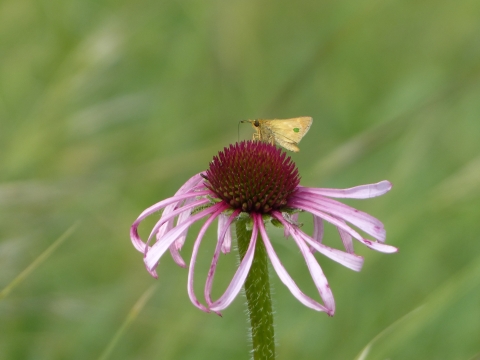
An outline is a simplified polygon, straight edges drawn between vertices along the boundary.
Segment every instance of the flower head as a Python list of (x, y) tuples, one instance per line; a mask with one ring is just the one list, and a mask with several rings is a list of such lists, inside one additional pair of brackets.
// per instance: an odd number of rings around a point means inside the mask
[[(353, 238), (372, 249), (387, 253), (397, 252), (396, 248), (385, 244), (385, 230), (382, 223), (374, 217), (330, 198), (369, 198), (382, 195), (391, 190), (391, 184), (387, 181), (345, 189), (327, 189), (303, 187), (299, 185), (300, 179), (296, 166), (286, 154), (273, 145), (256, 141), (248, 141), (231, 145), (216, 155), (207, 170), (190, 178), (172, 197), (159, 202), (144, 210), (131, 227), (131, 239), (136, 249), (144, 254), (144, 261), (147, 269), (153, 276), (158, 277), (155, 270), (162, 255), (169, 250), (174, 260), (179, 266), (187, 267), (179, 252), (185, 241), (189, 227), (198, 220), (208, 217), (196, 238), (189, 267), (188, 294), (193, 304), (202, 310), (217, 312), (227, 307), (239, 292), (248, 274), (253, 258), (257, 239), (260, 234), (273, 267), (281, 280), (301, 303), (313, 309), (333, 315), (335, 308), (334, 299), (326, 278), (313, 254), (316, 251), (353, 270), (360, 271), (364, 259), (354, 253)], [(283, 226), (286, 237), (291, 236), (302, 254), (322, 299), (322, 304), (304, 294), (286, 271), (275, 252), (264, 225), (270, 220)], [(252, 234), (248, 249), (225, 293), (216, 301), (211, 300), (211, 289), (220, 252), (230, 253), (231, 243), (230, 226), (240, 216), (249, 216), (252, 223)], [(207, 228), (218, 218), (218, 239), (205, 288), (206, 307), (197, 298), (193, 290), (194, 268), (199, 247)], [(345, 252), (322, 244), (324, 220), (337, 227)], [(142, 242), (137, 230), (140, 222), (148, 216), (164, 208), (160, 219), (153, 228), (147, 241)], [(313, 214), (314, 231), (311, 236), (302, 231), (295, 220), (301, 210)], [(350, 226), (347, 221), (375, 239), (368, 240)], [(157, 239), (153, 246), (148, 245), (153, 237)]]

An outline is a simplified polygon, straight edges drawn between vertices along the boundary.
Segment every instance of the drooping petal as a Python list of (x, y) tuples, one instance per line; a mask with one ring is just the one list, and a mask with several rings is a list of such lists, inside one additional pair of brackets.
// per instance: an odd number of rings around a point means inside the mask
[(285, 227), (289, 227), (293, 238), (294, 238), (297, 243), (300, 241), (305, 241), (318, 252), (335, 261), (342, 265), (355, 271), (360, 271), (363, 265), (364, 261), (363, 257), (357, 255), (344, 252), (340, 250), (329, 247), (323, 244), (316, 241), (298, 228), (291, 225), (283, 219), (281, 214), (278, 212), (272, 212), (272, 216), (278, 219)]
[(252, 232), (252, 236), (246, 253), (239, 266), (235, 274), (227, 288), (224, 294), (217, 300), (210, 305), (210, 309), (214, 311), (219, 311), (227, 307), (234, 299), (238, 294), (244, 284), (250, 270), (253, 261), (256, 242), (258, 234), (258, 226), (254, 220)]
[(307, 192), (331, 197), (340, 198), (353, 198), (362, 199), (375, 197), (380, 196), (388, 192), (392, 188), (392, 184), (388, 181), (385, 180), (380, 182), (372, 184), (363, 185), (345, 189), (318, 188), (300, 187), (297, 189), (301, 192)]
[(174, 196), (161, 201), (151, 206), (143, 211), (136, 220), (135, 222), (139, 222), (141, 221), (150, 215), (162, 209), (168, 205), (175, 203), (177, 203), (182, 200), (193, 197), (199, 197), (212, 194), (211, 190), (203, 190), (199, 191), (193, 191)]
[(259, 228), (261, 236), (266, 248), (267, 253), (269, 257), (273, 267), (278, 275), (280, 279), (288, 288), (295, 297), (304, 305), (317, 311), (322, 311), (330, 314), (330, 310), (323, 305), (314, 300), (302, 292), (298, 287), (294, 281), (283, 266), (275, 252), (266, 232), (261, 215), (252, 214)]
[(159, 202), (151, 206), (142, 212), (132, 225), (130, 229), (130, 234), (131, 240), (134, 246), (137, 250), (141, 252), (145, 252), (146, 245), (141, 239), (138, 234), (138, 227), (141, 221), (150, 215), (162, 209), (168, 205), (190, 197), (194, 197), (207, 195), (212, 193), (208, 190), (203, 191), (198, 191), (190, 193), (187, 193), (169, 198)]
[(220, 203), (204, 210), (199, 213), (192, 216), (186, 221), (183, 223), (178, 225), (165, 234), (160, 240), (155, 243), (144, 257), (144, 261), (147, 269), (152, 270), (156, 267), (160, 258), (164, 253), (183, 231), (189, 227), (194, 223), (205, 216), (213, 213), (224, 205)]
[[(222, 226), (221, 231), (219, 226), (218, 240), (207, 278), (204, 293), (207, 304), (210, 308), (212, 304), (211, 295), (211, 291), (214, 277), (220, 254), (221, 249), (223, 249), (223, 244), (227, 237), (227, 235), (230, 231), (229, 227), (236, 217), (240, 213), (239, 209), (235, 211), (228, 217), (222, 214), (218, 216), (219, 223), (222, 222)], [(225, 220), (220, 221), (223, 217)]]
[[(188, 232), (188, 228), (184, 233), (183, 232), (175, 242), (174, 245), (177, 250), (181, 250), (186, 239)], [(177, 220), (177, 224), (179, 224), (187, 220), (190, 216), (193, 209), (189, 208), (183, 212), (178, 216)], [(191, 202), (195, 200), (191, 198), (190, 199), (186, 199), (183, 206), (187, 205)]]
[(297, 236), (293, 236), (293, 237), (299, 248), (305, 260), (310, 273), (320, 295), (324, 302), (330, 316), (333, 316), (335, 309), (335, 304), (333, 295), (327, 280), (322, 270), (317, 261), (313, 255), (309, 250), (307, 245)]
[(195, 241), (189, 267), (188, 276), (188, 284), (187, 289), (189, 297), (192, 303), (198, 308), (206, 312), (210, 311), (202, 304), (198, 300), (195, 295), (194, 290), (194, 269), (199, 248), (204, 235), (206, 231), (210, 225), (227, 207), (224, 203), (218, 203), (211, 208), (215, 208), (215, 211), (211, 213), (211, 215), (204, 224), (200, 230), (196, 240)]
[(358, 272), (363, 267), (364, 259), (362, 256), (357, 255), (332, 248), (320, 243), (316, 242), (310, 237), (305, 233), (298, 229), (298, 233), (304, 241), (305, 241), (317, 251), (327, 257), (346, 267)]
[(365, 239), (359, 234), (354, 230), (343, 222), (330, 215), (319, 211), (312, 206), (311, 208), (309, 204), (302, 201), (296, 201), (291, 204), (305, 211), (307, 211), (323, 219), (344, 230), (353, 237), (364, 244), (368, 247), (374, 250), (386, 253), (393, 253), (399, 251), (395, 247)]
[[(175, 241), (170, 247), (169, 249), (173, 259), (177, 264), (182, 267), (186, 267), (185, 261), (184, 261), (179, 252), (183, 246), (187, 236), (188, 232), (188, 227)], [(187, 209), (179, 214), (177, 220), (177, 224), (180, 224), (184, 222), (189, 218), (191, 213), (193, 209), (187, 206)], [(165, 226), (168, 230), (173, 227), (173, 217), (168, 222), (161, 226), (161, 227), (157, 233), (157, 239), (167, 231), (162, 231)], [(184, 201), (183, 205), (184, 207), (196, 199), (193, 198), (189, 198)], [(168, 207), (167, 207), (162, 215), (164, 215)]]
[[(337, 232), (338, 230), (341, 239), (346, 251), (349, 253), (353, 254), (354, 252), (353, 242), (352, 237), (349, 233), (342, 229), (338, 227), (337, 228)], [(344, 222), (343, 220), (339, 219), (339, 221)]]
[[(230, 225), (231, 225), (231, 222), (229, 222), (229, 218), (225, 215), (221, 214), (219, 217), (217, 233), (218, 235), (218, 240), (223, 239), (221, 249), (222, 253), (226, 254), (230, 252), (231, 248), (231, 241), (232, 241)], [(240, 212), (237, 212), (237, 216), (238, 214)]]
[[(197, 174), (192, 177), (184, 184), (177, 191), (174, 196), (176, 196), (187, 193), (187, 192), (191, 192), (196, 189), (199, 190), (198, 185), (200, 183), (204, 180), (200, 175), (201, 174)], [(186, 199), (166, 206), (162, 214), (161, 219), (168, 215), (177, 208), (178, 208), (181, 203), (185, 205), (189, 202), (193, 201), (196, 197), (191, 197)], [(161, 236), (168, 231), (173, 227), (173, 219), (159, 229), (160, 236)], [(202, 184), (202, 187), (205, 191), (205, 186)]]
[[(324, 224), (323, 219), (316, 216), (312, 214), (313, 218), (313, 226), (314, 224), (313, 234), (312, 238), (318, 243), (322, 243), (323, 239), (324, 231)], [(313, 254), (314, 250), (315, 249), (311, 247), (310, 249)]]
[[(192, 202), (180, 208), (170, 212), (168, 215), (160, 219), (155, 225), (151, 231), (146, 243), (148, 245), (150, 241), (154, 234), (156, 234), (162, 226), (175, 217), (184, 212), (188, 209), (191, 209), (198, 206), (204, 205), (210, 202), (210, 200), (208, 199), (202, 198), (202, 199)], [(178, 235), (180, 236), (184, 233), (180, 234)]]
[(182, 257), (177, 249), (176, 249), (174, 244), (172, 244), (169, 248), (171, 255), (173, 259), (177, 265), (183, 268), (186, 268), (186, 264)]
[(379, 220), (368, 214), (341, 203), (335, 200), (326, 198), (322, 196), (302, 194), (298, 195), (298, 194), (291, 198), (293, 202), (297, 199), (307, 202), (313, 207), (317, 208), (320, 211), (328, 213), (338, 218), (346, 220), (381, 242), (385, 242), (386, 233), (383, 224)]

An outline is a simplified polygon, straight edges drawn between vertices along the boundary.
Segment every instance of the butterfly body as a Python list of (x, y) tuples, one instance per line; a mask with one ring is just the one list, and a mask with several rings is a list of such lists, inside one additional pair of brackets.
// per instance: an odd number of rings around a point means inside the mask
[(245, 120), (240, 122), (249, 122), (256, 131), (253, 135), (253, 140), (263, 141), (281, 146), (288, 150), (295, 152), (299, 152), (298, 144), (303, 137), (308, 131), (313, 121), (311, 117), (296, 117), (298, 118), (282, 119), (273, 119), (269, 120), (265, 119)]

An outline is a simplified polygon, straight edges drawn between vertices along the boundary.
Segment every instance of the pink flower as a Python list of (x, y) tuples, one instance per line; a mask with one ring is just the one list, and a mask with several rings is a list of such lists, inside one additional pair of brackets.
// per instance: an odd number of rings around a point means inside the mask
[[(231, 145), (215, 156), (207, 171), (193, 176), (172, 197), (159, 202), (144, 210), (133, 224), (130, 233), (133, 244), (137, 250), (143, 253), (146, 267), (152, 276), (157, 277), (155, 269), (164, 253), (169, 250), (175, 262), (182, 267), (187, 267), (179, 252), (184, 244), (188, 230), (193, 223), (207, 217), (195, 241), (188, 274), (188, 294), (193, 304), (201, 310), (218, 312), (228, 306), (238, 294), (245, 281), (252, 263), (257, 239), (260, 234), (273, 267), (281, 280), (301, 303), (313, 309), (333, 316), (335, 309), (334, 298), (325, 276), (313, 253), (316, 251), (355, 271), (360, 271), (364, 259), (354, 253), (352, 238), (357, 240), (371, 249), (386, 253), (396, 252), (397, 248), (384, 244), (386, 233), (383, 225), (378, 219), (330, 198), (369, 198), (383, 195), (391, 189), (391, 183), (387, 181), (344, 189), (329, 189), (304, 187), (299, 185), (300, 179), (296, 166), (286, 154), (273, 145), (256, 141), (248, 141)], [(282, 265), (273, 247), (266, 230), (265, 223), (270, 221), (283, 226), (286, 237), (291, 236), (302, 254), (323, 302), (322, 304), (306, 295), (301, 291)], [(241, 216), (250, 217), (252, 225), (252, 235), (248, 249), (224, 294), (215, 301), (211, 299), (211, 289), (220, 252), (229, 253), (231, 248), (230, 226)], [(205, 306), (195, 296), (193, 283), (195, 264), (200, 245), (207, 228), (218, 218), (218, 239), (205, 287)], [(345, 252), (322, 244), (324, 220), (337, 227)], [(139, 236), (137, 229), (141, 221), (150, 215), (163, 209), (163, 213), (151, 232), (145, 244)], [(314, 230), (310, 236), (302, 231), (296, 222), (299, 212), (310, 212), (313, 216)], [(348, 222), (376, 240), (369, 240), (351, 227)], [(157, 241), (152, 245), (148, 245), (154, 236)]]

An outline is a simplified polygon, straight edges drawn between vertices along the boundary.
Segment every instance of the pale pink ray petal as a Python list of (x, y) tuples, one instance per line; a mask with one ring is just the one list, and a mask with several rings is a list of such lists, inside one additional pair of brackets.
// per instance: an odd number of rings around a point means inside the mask
[(204, 179), (203, 178), (201, 175), (203, 173), (197, 173), (188, 180), (181, 186), (177, 192), (178, 193), (186, 192), (195, 187), (199, 184), (202, 183)]
[[(188, 227), (174, 242), (169, 248), (173, 259), (178, 265), (182, 267), (186, 267), (185, 261), (184, 261), (179, 252), (183, 246), (187, 236), (188, 232)], [(177, 219), (177, 224), (180, 224), (186, 221), (190, 216), (192, 209), (190, 208), (180, 214)], [(167, 223), (162, 226), (157, 234), (157, 241), (159, 238), (159, 234), (161, 234), (163, 227), (174, 222), (172, 217)], [(184, 205), (188, 204), (192, 199), (188, 199), (184, 201)], [(163, 232), (162, 235), (163, 237)]]
[[(202, 199), (192, 202), (180, 208), (170, 212), (168, 215), (160, 219), (155, 225), (151, 231), (146, 243), (148, 245), (150, 241), (154, 234), (158, 232), (159, 230), (163, 225), (168, 223), (168, 221), (172, 219), (186, 210), (189, 209), (209, 203), (210, 203), (210, 199), (203, 198)], [(180, 237), (183, 234), (179, 234)]]
[(191, 197), (199, 197), (207, 195), (212, 195), (212, 192), (209, 190), (204, 190), (200, 191), (193, 191), (174, 196), (161, 201), (151, 206), (143, 211), (136, 220), (135, 222), (139, 222), (141, 221), (150, 215), (162, 209), (168, 205), (172, 204)]
[(272, 212), (272, 216), (276, 218), (286, 227), (290, 227), (290, 231), (295, 241), (305, 241), (318, 252), (342, 265), (355, 271), (360, 271), (363, 265), (364, 261), (363, 257), (354, 254), (350, 254), (337, 249), (332, 248), (325, 245), (316, 241), (298, 228), (291, 225), (282, 218), (280, 212)]
[(186, 268), (186, 264), (184, 260), (175, 246), (175, 241), (169, 248), (171, 255), (173, 259), (177, 265), (183, 268)]
[(283, 266), (275, 252), (266, 232), (261, 215), (252, 214), (256, 220), (268, 255), (272, 264), (272, 265), (280, 279), (287, 287), (296, 298), (304, 305), (317, 311), (321, 311), (325, 312), (330, 315), (330, 310), (323, 305), (314, 300), (302, 292), (298, 287), (294, 281)]
[(137, 251), (143, 253), (150, 250), (150, 246), (146, 245), (141, 239), (138, 234), (137, 230), (138, 224), (137, 224), (136, 228), (133, 229), (132, 227), (130, 230), (130, 235), (132, 243)]
[(192, 303), (198, 308), (206, 312), (211, 312), (204, 305), (199, 302), (195, 295), (194, 290), (194, 271), (196, 259), (201, 242), (206, 231), (212, 222), (217, 218), (219, 214), (229, 207), (223, 203), (219, 203), (211, 207), (215, 209), (213, 213), (212, 211), (210, 216), (201, 228), (197, 237), (195, 241), (189, 267), (188, 276), (188, 284), (187, 289), (189, 297)]
[(306, 194), (301, 195), (296, 195), (292, 197), (292, 201), (301, 200), (309, 203), (311, 207), (315, 207), (320, 211), (325, 212), (349, 222), (354, 225), (381, 242), (385, 242), (386, 233), (382, 222), (370, 215), (364, 212), (358, 210), (332, 199), (325, 198), (321, 196), (314, 196)]
[(258, 226), (254, 220), (251, 239), (247, 251), (238, 268), (235, 274), (223, 295), (217, 300), (213, 302), (209, 305), (209, 308), (214, 311), (219, 311), (225, 309), (234, 299), (240, 291), (247, 277), (251, 267), (253, 261), (255, 249), (258, 233)]
[(187, 198), (211, 194), (211, 191), (200, 191), (193, 193), (188, 193), (177, 196), (172, 197), (159, 202), (151, 206), (142, 212), (132, 225), (130, 229), (130, 234), (131, 240), (134, 246), (138, 251), (143, 252), (145, 251), (146, 245), (141, 239), (138, 234), (138, 227), (141, 221), (150, 215), (160, 210), (169, 204), (176, 203), (180, 200)]
[(229, 227), (227, 230), (224, 241), (223, 241), (221, 250), (223, 254), (227, 254), (230, 253), (232, 240), (231, 228)]
[(344, 230), (356, 239), (364, 244), (371, 249), (386, 253), (393, 253), (399, 250), (395, 247), (365, 239), (359, 234), (354, 230), (344, 223), (332, 216), (321, 212), (312, 207), (310, 207), (308, 203), (305, 203), (301, 201), (296, 201), (292, 204), (297, 207), (305, 211), (307, 211), (317, 216), (322, 218), (336, 226)]
[[(181, 186), (174, 196), (177, 196), (189, 192), (194, 192), (195, 189), (204, 187), (203, 183), (199, 188), (198, 184), (202, 182), (203, 178), (198, 173), (192, 177), (184, 184)], [(166, 206), (162, 214), (161, 218), (165, 217), (178, 207), (178, 205), (183, 201), (178, 201), (180, 202), (169, 204), (171, 205)], [(173, 227), (173, 220), (171, 220), (159, 230), (161, 236), (168, 231)], [(196, 197), (186, 198), (183, 202), (185, 206), (189, 202), (193, 201)]]
[[(188, 228), (169, 248), (173, 259), (179, 266), (185, 268), (186, 266), (185, 262), (179, 252), (185, 240), (188, 230)], [(199, 188), (198, 184), (202, 182), (203, 178), (198, 173), (192, 177), (183, 185), (179, 189), (174, 195), (180, 195), (194, 189)], [(161, 216), (160, 221), (166, 217), (171, 213), (183, 202), (183, 206), (187, 205), (195, 200), (195, 197), (191, 197), (181, 201), (166, 206)], [(157, 241), (167, 232), (173, 228), (174, 218), (170, 216), (169, 220), (160, 227), (156, 234)], [(177, 219), (177, 224), (186, 221), (191, 212), (191, 208), (189, 208), (180, 214)]]
[[(312, 236), (315, 241), (322, 244), (324, 232), (324, 220), (312, 214), (313, 218), (313, 223), (314, 227), (313, 232), (313, 236)], [(310, 246), (310, 250), (313, 254), (315, 252), (315, 248)]]
[(317, 188), (301, 187), (298, 188), (298, 191), (303, 192), (308, 192), (313, 194), (317, 194), (331, 197), (340, 198), (353, 198), (362, 199), (375, 197), (380, 196), (388, 192), (392, 188), (392, 184), (388, 181), (385, 180), (380, 182), (372, 184), (362, 185), (350, 188), (344, 189)]
[(164, 253), (183, 231), (194, 223), (200, 219), (205, 216), (213, 213), (219, 209), (225, 206), (220, 203), (204, 210), (199, 213), (192, 216), (186, 221), (183, 223), (178, 225), (172, 229), (162, 237), (161, 241), (156, 242), (151, 248), (149, 252), (145, 255), (144, 260), (147, 269), (152, 270), (156, 267), (160, 258)]
[[(165, 207), (159, 220), (161, 221), (171, 214), (174, 210), (182, 207), (190, 203), (197, 198), (193, 196), (188, 198), (169, 205)], [(157, 238), (162, 236), (173, 227), (173, 217), (169, 217), (169, 220), (158, 229)], [(177, 196), (186, 193), (188, 189), (183, 186), (174, 194)], [(177, 224), (182, 222), (186, 220), (185, 216), (181, 219), (183, 212), (178, 216)], [(184, 212), (188, 212), (189, 215), (192, 209), (188, 209)]]
[[(336, 227), (342, 241), (343, 246), (344, 246), (346, 251), (351, 254), (354, 254), (354, 250), (352, 237), (349, 233), (342, 229), (338, 227)], [(347, 226), (344, 220), (340, 219), (336, 218), (343, 223)]]
[(152, 269), (154, 270), (150, 270), (147, 268), (148, 273), (153, 277), (153, 278), (158, 279), (158, 275), (156, 271), (157, 270)]
[[(231, 243), (232, 239), (231, 234), (231, 227), (230, 229), (231, 222), (227, 216), (222, 214), (219, 217), (217, 233), (218, 233), (218, 239), (223, 238), (221, 249), (222, 253), (226, 254), (230, 252), (231, 248)], [(237, 216), (238, 214), (240, 212), (237, 212)], [(226, 230), (225, 226), (227, 226)], [(223, 235), (220, 234), (225, 234)]]
[[(204, 185), (198, 186), (203, 180), (199, 173), (193, 176), (178, 189), (174, 196), (182, 195), (182, 194), (190, 192), (191, 194), (195, 189), (199, 190), (201, 187), (205, 189)], [(173, 203), (165, 207), (163, 212), (161, 218), (165, 217), (178, 207), (178, 206), (182, 201), (178, 201), (180, 202)], [(161, 236), (168, 231), (173, 227), (173, 220), (171, 220), (159, 230)], [(183, 201), (185, 205), (189, 202), (195, 200), (195, 197), (191, 196), (193, 197), (188, 198)]]
[(218, 239), (216, 247), (214, 254), (208, 274), (204, 291), (205, 298), (208, 306), (210, 307), (212, 304), (211, 295), (211, 291), (216, 268), (220, 254), (220, 252), (223, 247), (223, 243), (226, 238), (226, 236), (230, 229), (229, 228), (231, 224), (242, 210), (236, 209), (228, 218), (224, 214), (220, 214), (218, 218), (220, 223), (220, 218), (225, 218), (225, 220), (222, 220), (222, 228), (218, 234)]
[[(333, 317), (335, 310), (335, 303), (333, 295), (327, 280), (320, 266), (317, 261), (313, 255), (309, 250), (308, 246), (297, 236), (293, 236), (293, 237), (304, 257), (313, 280), (319, 292), (320, 296), (324, 302), (326, 308), (329, 309), (328, 314)], [(293, 230), (293, 234), (297, 231)]]
[(313, 217), (314, 230), (313, 231), (313, 239), (319, 243), (322, 243), (323, 239), (324, 231), (324, 224), (323, 219), (314, 215), (312, 215)]
[(353, 254), (329, 247), (323, 244), (316, 242), (310, 237), (305, 233), (298, 229), (299, 236), (311, 246), (315, 248), (318, 252), (344, 266), (355, 271), (360, 271), (363, 266), (364, 258), (361, 256)]
[[(180, 235), (178, 239), (175, 241), (174, 246), (176, 250), (181, 250), (185, 242), (188, 232), (188, 228), (184, 233)], [(193, 209), (190, 208), (180, 214), (177, 219), (177, 224), (181, 223), (187, 220), (190, 216)], [(191, 198), (185, 200), (183, 206), (187, 205), (195, 199)]]

